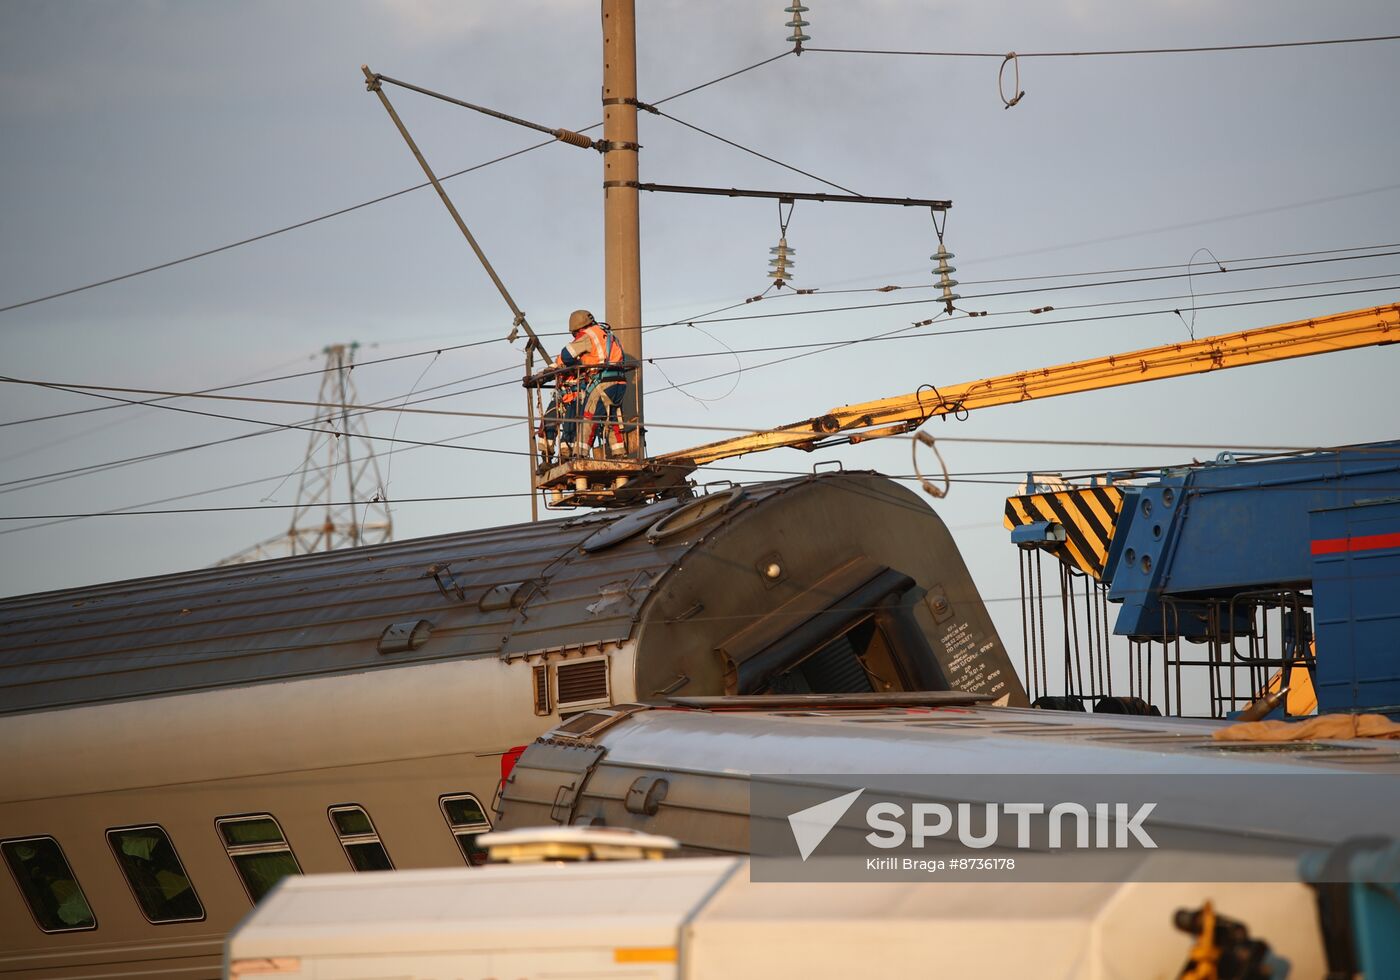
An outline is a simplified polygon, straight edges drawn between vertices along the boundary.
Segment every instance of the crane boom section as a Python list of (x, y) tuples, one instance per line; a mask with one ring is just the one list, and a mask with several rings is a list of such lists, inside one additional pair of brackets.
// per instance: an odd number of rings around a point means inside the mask
[(1400, 307), (1399, 303), (1259, 328), (940, 387), (927, 384), (914, 393), (840, 407), (808, 420), (658, 456), (656, 462), (699, 466), (754, 452), (783, 446), (810, 450), (832, 442), (858, 442), (911, 431), (932, 417), (1037, 399), (1396, 342), (1400, 337)]

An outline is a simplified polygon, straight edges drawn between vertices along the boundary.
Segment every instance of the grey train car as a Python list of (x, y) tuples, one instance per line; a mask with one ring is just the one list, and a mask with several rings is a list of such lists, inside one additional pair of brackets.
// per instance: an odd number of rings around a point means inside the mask
[(831, 473), (623, 510), (0, 600), (0, 937), (0, 977), (218, 976), (222, 937), (286, 873), (473, 865), (511, 749), (587, 710), (675, 695), (964, 689), (1017, 706), (1026, 698), (950, 534), (936, 514), (909, 490), (875, 474)]
[[(1337, 845), (1348, 834), (1394, 838), (1394, 807), (1400, 803), (1400, 742), (1389, 739), (1263, 743), (1220, 743), (1212, 735), (1229, 721), (1147, 717), (995, 707), (951, 694), (911, 694), (860, 697), (676, 698), (666, 705), (624, 705), (590, 710), (543, 734), (516, 759), (498, 797), (497, 830), (561, 824), (622, 828), (674, 838), (692, 855), (739, 855), (751, 853), (750, 796), (754, 779), (801, 777), (805, 785), (847, 790), (843, 775), (858, 776), (869, 789), (901, 785), (901, 774), (937, 774), (947, 781), (952, 799), (964, 788), (993, 793), (1003, 777), (1032, 794), (1050, 792), (1071, 800), (1122, 788), (1104, 777), (1141, 779), (1174, 808), (1170, 819), (1238, 838), (1240, 854), (1251, 837)], [(1386, 805), (1338, 819), (1339, 796), (1357, 774), (1366, 777), (1365, 793), (1382, 788)]]

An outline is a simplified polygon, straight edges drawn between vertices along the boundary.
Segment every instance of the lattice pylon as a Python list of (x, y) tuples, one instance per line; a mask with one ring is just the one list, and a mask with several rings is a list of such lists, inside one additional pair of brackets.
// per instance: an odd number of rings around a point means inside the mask
[(351, 372), (358, 343), (329, 345), (323, 351), (327, 358), (318, 395), (318, 414), (299, 473), (297, 501), (288, 530), (217, 563), (223, 565), (383, 543), (392, 540), (392, 518), (378, 462), (367, 432), (363, 413), (353, 412), (348, 406), (359, 403)]

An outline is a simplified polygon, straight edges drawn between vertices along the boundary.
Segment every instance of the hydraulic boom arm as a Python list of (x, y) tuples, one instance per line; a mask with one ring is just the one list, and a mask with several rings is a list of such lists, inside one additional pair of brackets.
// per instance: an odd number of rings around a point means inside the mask
[(914, 393), (832, 409), (829, 413), (767, 431), (757, 432), (659, 456), (654, 462), (696, 467), (753, 452), (784, 446), (809, 450), (844, 442), (854, 443), (912, 431), (932, 417), (1036, 399), (1390, 343), (1400, 340), (1400, 303), (1320, 317), (1011, 374), (939, 388), (927, 384)]

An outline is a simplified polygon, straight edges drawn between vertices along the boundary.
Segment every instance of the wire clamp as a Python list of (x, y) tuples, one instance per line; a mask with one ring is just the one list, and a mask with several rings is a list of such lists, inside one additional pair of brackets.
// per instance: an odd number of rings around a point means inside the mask
[(623, 98), (617, 97), (604, 98), (601, 104), (605, 107), (619, 105), (629, 105), (653, 114), (661, 114), (661, 111), (655, 106), (630, 97)]

